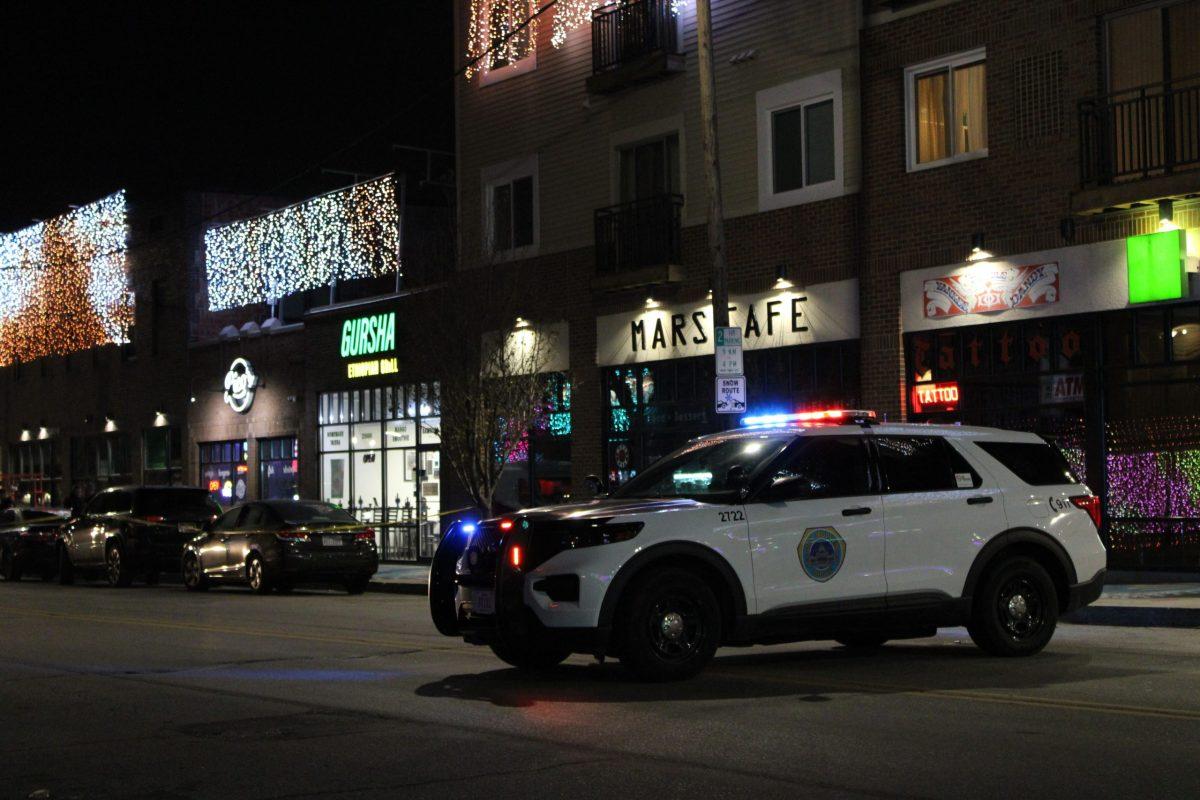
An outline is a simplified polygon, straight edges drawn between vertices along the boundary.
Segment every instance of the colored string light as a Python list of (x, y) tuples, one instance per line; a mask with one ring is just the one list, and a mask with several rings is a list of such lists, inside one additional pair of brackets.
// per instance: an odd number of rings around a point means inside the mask
[(105, 344), (128, 342), (134, 316), (134, 298), (129, 286), (126, 258), (128, 231), (124, 190), (49, 220), (12, 233), (0, 235), (0, 366), (52, 355), (60, 355)]
[(381, 276), (399, 270), (398, 219), (394, 177), (387, 176), (337, 191), (261, 216), (214, 228), (205, 233), (206, 268), (210, 310), (221, 310), (277, 300), (294, 293), (329, 285), (332, 281)]

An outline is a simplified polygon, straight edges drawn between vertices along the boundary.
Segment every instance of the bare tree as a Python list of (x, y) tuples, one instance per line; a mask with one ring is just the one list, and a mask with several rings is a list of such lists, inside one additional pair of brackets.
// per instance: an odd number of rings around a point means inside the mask
[(471, 299), (445, 289), (436, 292), (438, 298), (424, 304), (424, 340), (432, 339), (439, 344), (416, 355), (425, 362), (421, 372), (441, 382), (441, 458), (481, 510), (490, 511), (502, 470), (523, 445), (525, 437), (545, 410), (547, 379), (545, 374), (557, 337), (552, 329), (519, 319), (513, 312), (517, 291), (503, 285), (484, 268)]

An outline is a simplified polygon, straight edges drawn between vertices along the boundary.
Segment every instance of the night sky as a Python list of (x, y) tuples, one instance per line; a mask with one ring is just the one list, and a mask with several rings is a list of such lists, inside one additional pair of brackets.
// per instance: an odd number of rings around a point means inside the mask
[[(321, 182), (312, 165), (373, 173), (389, 171), (392, 143), (452, 149), (452, 72), (456, 65), (449, 0), (325, 0), (309, 2), (156, 0), (143, 2), (79, 3), (14, 0), (0, 5), (0, 232), (17, 229), (124, 187), (208, 189), (267, 193), (302, 171), (308, 174), (274, 193), (291, 196)], [(346, 154), (328, 160), (329, 154), (386, 122), (399, 111), (407, 112)], [(429, 91), (433, 94), (416, 108), (411, 105)]]

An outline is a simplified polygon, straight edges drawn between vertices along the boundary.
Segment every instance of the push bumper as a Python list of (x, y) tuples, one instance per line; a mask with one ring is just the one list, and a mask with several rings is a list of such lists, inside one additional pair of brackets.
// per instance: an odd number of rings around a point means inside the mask
[(1103, 590), (1106, 576), (1106, 569), (1101, 569), (1089, 580), (1074, 585), (1070, 587), (1067, 607), (1063, 613), (1069, 613), (1095, 602), (1100, 596)]

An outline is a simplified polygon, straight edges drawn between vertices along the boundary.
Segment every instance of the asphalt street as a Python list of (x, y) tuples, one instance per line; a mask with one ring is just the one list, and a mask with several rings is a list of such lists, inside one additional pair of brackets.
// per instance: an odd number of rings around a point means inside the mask
[(724, 651), (702, 677), (679, 685), (633, 683), (617, 665), (576, 657), (554, 674), (533, 678), (504, 667), (489, 651), (438, 636), (427, 619), (424, 597), (311, 592), (261, 598), (237, 588), (190, 596), (177, 586), (116, 590), (98, 585), (63, 587), (27, 581), (0, 588), (0, 797), (101, 798), (676, 797), (1060, 798), (1064, 797), (1200, 797), (1200, 630), (1063, 626), (1046, 652), (1029, 660), (998, 660), (981, 655), (959, 629), (864, 656), (824, 643)]

